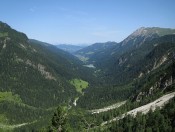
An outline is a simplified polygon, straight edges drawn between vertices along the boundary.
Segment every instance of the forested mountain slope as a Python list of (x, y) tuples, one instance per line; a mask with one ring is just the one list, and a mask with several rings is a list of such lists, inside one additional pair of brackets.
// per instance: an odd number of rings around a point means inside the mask
[[(30, 39), (24, 34), (13, 29), (5, 23), (0, 22), (0, 129), (6, 127), (11, 130), (22, 131), (40, 130), (43, 126), (43, 131), (48, 131), (46, 124), (50, 124), (51, 116), (58, 105), (61, 105), (67, 113), (62, 116), (67, 116), (68, 124), (66, 124), (69, 131), (85, 131), (91, 129), (99, 128), (100, 123), (107, 121), (135, 108), (139, 107), (157, 99), (165, 94), (175, 91), (175, 37), (173, 29), (151, 28), (141, 28), (137, 30), (120, 43), (110, 42), (102, 44), (98, 43), (81, 50), (76, 53), (85, 62), (82, 62), (76, 57), (67, 52), (61, 50), (50, 44)], [(126, 101), (120, 107), (105, 111), (92, 115), (89, 110), (106, 107), (104, 106), (115, 104), (121, 101)], [(117, 121), (115, 125), (107, 124), (102, 130), (106, 131), (127, 130), (121, 126)], [(97, 68), (86, 68), (83, 64), (93, 64)], [(167, 106), (163, 112), (163, 109), (160, 113), (168, 116), (167, 120), (169, 120), (170, 115), (166, 113)], [(151, 118), (149, 115), (142, 118)], [(169, 107), (175, 108), (171, 103)], [(127, 122), (125, 119), (120, 122)], [(76, 101), (76, 105), (72, 104)], [(133, 121), (130, 117), (126, 117)], [(169, 122), (173, 122), (171, 118)], [(166, 130), (169, 130), (174, 128), (170, 128)]]
[[(98, 59), (93, 63), (96, 67), (96, 74), (109, 85), (100, 86), (94, 89), (92, 88), (87, 89), (84, 96), (80, 99), (78, 103), (84, 107), (88, 106), (88, 102), (84, 103), (87, 100), (91, 102), (90, 107), (92, 107), (98, 104), (102, 105), (106, 102), (111, 102), (120, 100), (121, 101), (127, 99), (133, 93), (143, 87), (138, 85), (148, 85), (145, 83), (136, 82), (142, 78), (150, 75), (159, 70), (163, 67), (170, 67), (166, 69), (170, 71), (172, 59), (175, 49), (175, 37), (174, 32), (173, 34), (161, 36), (159, 38), (158, 36), (154, 37), (150, 34), (146, 34), (146, 36), (152, 36), (151, 39), (145, 41), (143, 39), (137, 43), (140, 46), (134, 46), (136, 44), (131, 43), (122, 45), (116, 49), (116, 53), (113, 53), (114, 47), (109, 53), (109, 49), (106, 53), (104, 59)], [(132, 44), (133, 46), (129, 48), (125, 47), (122, 51), (123, 46), (130, 45)], [(137, 35), (134, 39), (139, 38)], [(159, 75), (158, 71), (155, 75)], [(124, 41), (119, 44), (123, 44), (125, 40)], [(108, 54), (111, 52), (110, 57)], [(167, 34), (172, 32), (166, 32)], [(156, 81), (154, 79), (152, 82)], [(103, 52), (105, 53), (105, 49)]]
[(49, 44), (44, 43), (39, 41), (29, 40), (25, 34), (17, 31), (13, 29), (5, 23), (0, 22), (0, 118), (0, 123), (9, 124), (13, 124), (31, 122), (35, 122), (39, 119), (41, 119), (45, 116), (51, 114), (53, 108), (57, 107), (59, 103), (66, 106), (72, 105), (74, 98), (80, 95), (77, 91), (75, 87), (70, 83), (70, 80), (75, 79), (80, 79), (88, 81), (88, 78), (93, 79), (90, 71), (81, 65), (81, 62), (75, 57), (70, 54), (55, 47)]
[[(151, 50), (150, 44), (147, 45), (147, 43), (150, 43), (148, 42), (157, 39), (155, 38), (159, 39), (159, 37), (161, 37), (165, 35), (172, 34), (172, 35), (175, 34), (175, 29), (161, 28), (156, 27), (148, 28), (142, 28), (144, 27), (140, 28), (135, 31), (120, 43), (113, 46), (110, 49), (108, 48), (105, 49), (100, 52), (96, 53), (95, 56), (89, 56), (89, 60), (88, 58), (89, 63), (96, 65), (94, 66), (101, 70), (107, 74), (109, 73), (110, 74), (109, 72), (113, 72), (113, 70), (117, 63), (122, 63), (126, 60), (122, 59), (122, 57), (123, 55), (134, 50), (136, 50), (139, 48), (143, 47), (143, 44), (146, 45), (144, 50)], [(138, 59), (140, 55), (142, 56), (143, 49), (137, 56)], [(112, 67), (112, 71), (108, 70), (111, 69)], [(88, 51), (88, 52), (92, 52), (90, 51)], [(85, 53), (84, 56), (86, 56)], [(158, 41), (160, 40), (156, 40)], [(93, 52), (93, 49), (92, 51)], [(82, 55), (83, 57), (83, 54)]]
[(106, 51), (105, 50), (109, 49), (111, 50), (112, 48), (117, 46), (117, 43), (115, 42), (108, 42), (104, 43), (96, 43), (82, 49), (77, 51), (77, 52), (74, 53), (79, 59), (86, 63), (90, 63), (89, 64), (93, 63), (92, 60), (101, 53), (102, 55), (104, 52), (104, 55)]
[[(136, 117), (128, 116), (121, 120), (113, 122), (112, 124), (108, 125), (107, 129), (103, 130), (105, 129), (98, 130), (101, 131), (109, 131), (113, 132), (118, 131), (124, 132), (125, 131), (129, 131), (133, 132), (138, 131), (154, 131), (171, 132), (175, 131), (175, 118), (174, 120), (175, 115), (174, 110), (175, 112), (175, 107), (174, 102), (175, 104), (175, 98), (173, 98), (167, 105), (160, 110), (158, 107), (153, 113), (153, 111), (149, 111), (148, 114), (143, 115), (140, 113), (137, 114)], [(126, 125), (123, 125), (124, 124)]]

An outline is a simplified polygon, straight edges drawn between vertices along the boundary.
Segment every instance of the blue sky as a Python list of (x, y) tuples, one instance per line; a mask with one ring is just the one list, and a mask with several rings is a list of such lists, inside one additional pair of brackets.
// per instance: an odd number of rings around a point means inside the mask
[(175, 28), (175, 0), (1, 0), (0, 9), (0, 21), (6, 22), (8, 24), (13, 28), (19, 31), (26, 33), (28, 37), (42, 41), (47, 42), (54, 44), (65, 43), (78, 44), (82, 44), (100, 42), (113, 41), (120, 42), (139, 27), (158, 27)]

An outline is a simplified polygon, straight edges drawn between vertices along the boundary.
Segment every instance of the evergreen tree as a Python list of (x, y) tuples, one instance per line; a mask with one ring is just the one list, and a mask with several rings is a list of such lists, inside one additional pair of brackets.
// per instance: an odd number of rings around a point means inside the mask
[(51, 132), (65, 132), (66, 130), (66, 126), (65, 128), (66, 124), (66, 113), (64, 109), (60, 106), (58, 106), (58, 107), (52, 118), (52, 126), (49, 128)]

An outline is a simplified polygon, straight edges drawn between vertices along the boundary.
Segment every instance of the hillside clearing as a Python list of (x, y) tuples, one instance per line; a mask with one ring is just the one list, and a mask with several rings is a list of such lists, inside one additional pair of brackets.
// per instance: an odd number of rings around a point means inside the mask
[(15, 102), (22, 103), (22, 101), (19, 95), (15, 94), (14, 94), (11, 92), (0, 92), (0, 102), (3, 101), (10, 101)]
[(86, 89), (88, 86), (88, 82), (85, 81), (80, 79), (73, 79), (70, 81), (70, 85), (71, 83), (76, 89), (76, 91), (82, 94), (83, 93), (83, 89)]

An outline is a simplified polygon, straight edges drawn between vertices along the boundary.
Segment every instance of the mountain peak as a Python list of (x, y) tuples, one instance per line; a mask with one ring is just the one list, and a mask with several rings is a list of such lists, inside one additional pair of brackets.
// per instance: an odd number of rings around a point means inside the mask
[(0, 33), (1, 35), (0, 36), (3, 37), (7, 37), (7, 35), (10, 39), (11, 38), (18, 40), (22, 40), (27, 41), (28, 39), (27, 35), (21, 32), (17, 31), (9, 26), (9, 25), (1, 21), (0, 22)]
[(175, 29), (166, 28), (154, 27), (142, 27), (140, 28), (135, 31), (130, 35), (123, 41), (122, 40), (122, 45), (125, 45), (129, 43), (129, 44), (136, 45), (141, 44), (148, 40), (153, 40), (151, 39), (159, 37), (170, 34), (175, 34)]
[(0, 29), (7, 28), (11, 28), (9, 25), (1, 21), (0, 22)]
[(144, 36), (156, 34), (159, 36), (162, 36), (170, 34), (174, 34), (175, 33), (175, 29), (167, 28), (153, 27), (142, 27), (138, 29), (131, 34), (131, 36)]
[(148, 32), (147, 28), (143, 27), (142, 27), (138, 29), (131, 34), (132, 36), (136, 36), (146, 34)]

